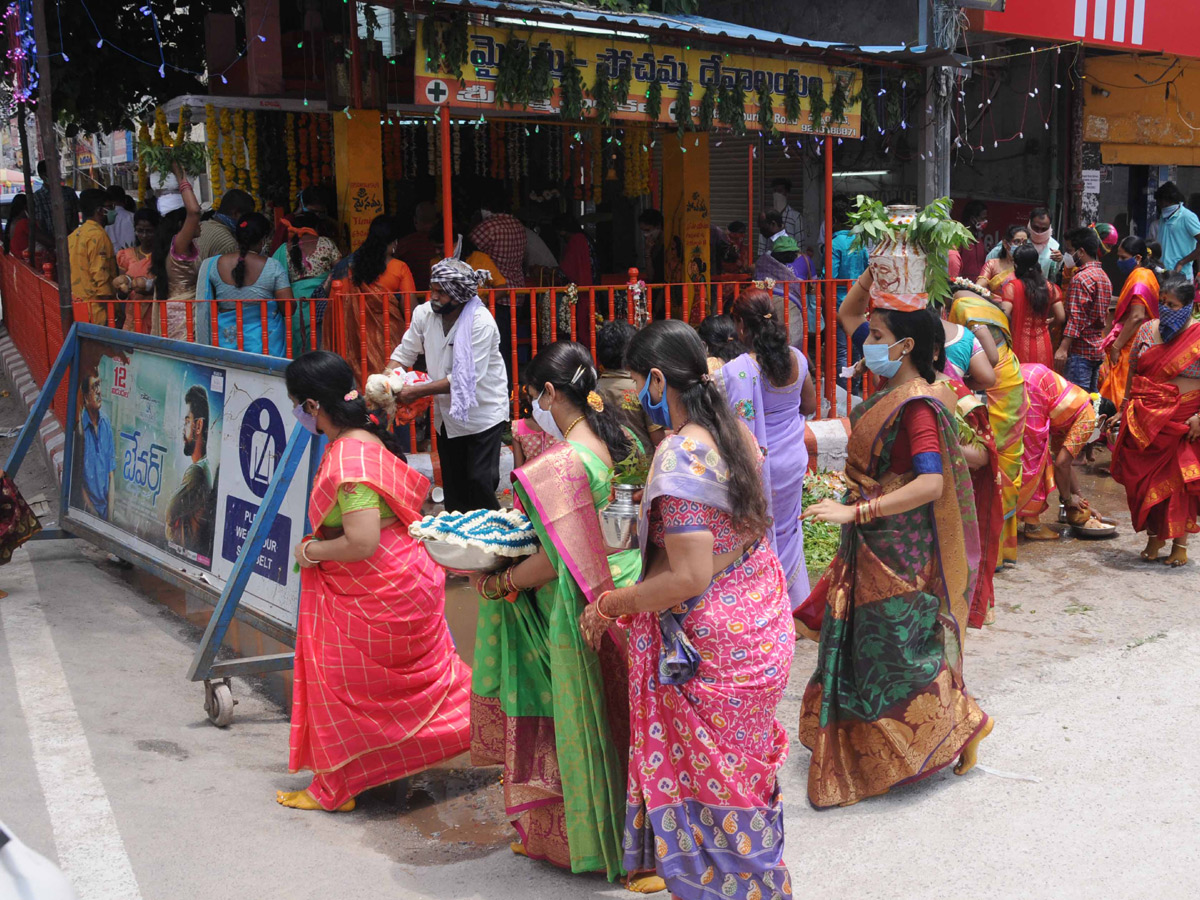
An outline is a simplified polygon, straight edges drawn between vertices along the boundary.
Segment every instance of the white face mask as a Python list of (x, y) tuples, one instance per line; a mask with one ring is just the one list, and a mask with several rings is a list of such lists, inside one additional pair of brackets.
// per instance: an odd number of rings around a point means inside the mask
[(536, 424), (545, 432), (557, 440), (563, 440), (563, 435), (550, 409), (543, 409), (540, 405), (540, 400), (544, 394), (544, 390), (532, 404), (532, 416)]

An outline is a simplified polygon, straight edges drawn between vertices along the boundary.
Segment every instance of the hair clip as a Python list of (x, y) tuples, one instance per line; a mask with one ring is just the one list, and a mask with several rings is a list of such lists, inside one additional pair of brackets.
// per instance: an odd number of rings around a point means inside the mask
[(714, 379), (713, 375), (709, 373), (704, 373), (700, 378), (700, 382), (706, 385), (710, 385), (714, 383)]
[(585, 371), (585, 367), (581, 365), (577, 369), (574, 374), (569, 383), (573, 385), (577, 382)]
[(367, 414), (368, 420), (374, 425), (378, 427), (380, 423), (378, 418), (376, 414), (372, 412)]
[(352, 390), (344, 395), (343, 401), (347, 402), (351, 402), (359, 398), (359, 394), (356, 390)]
[(768, 312), (762, 315), (762, 318), (766, 320), (771, 320), (773, 317), (773, 313)]

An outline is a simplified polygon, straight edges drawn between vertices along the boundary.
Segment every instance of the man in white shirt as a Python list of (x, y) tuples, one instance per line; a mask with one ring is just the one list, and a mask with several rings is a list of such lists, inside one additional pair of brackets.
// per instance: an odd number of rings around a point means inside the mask
[[(799, 212), (790, 206), (790, 193), (792, 186), (788, 179), (780, 177), (772, 181), (772, 209), (780, 214), (782, 225), (782, 232), (794, 239), (802, 249), (806, 243), (806, 236), (802, 218)], [(773, 240), (769, 243), (760, 243), (760, 254), (770, 249), (773, 245)], [(784, 236), (780, 234), (775, 237)]]
[(106, 231), (112, 243), (115, 252), (133, 246), (136, 242), (134, 227), (134, 213), (126, 207), (127, 195), (123, 187), (119, 185), (111, 185), (106, 191), (107, 198), (111, 205)]
[(507, 376), (499, 345), (499, 331), (493, 317), (477, 296), (481, 275), (459, 259), (446, 259), (432, 267), (429, 302), (416, 306), (411, 325), (391, 355), (389, 366), (411, 368), (421, 354), (425, 355), (430, 382), (403, 388), (397, 400), (406, 404), (427, 396), (434, 396), (435, 425), (439, 434), (438, 450), (444, 475), (445, 510), (463, 512), (479, 509), (496, 509), (501, 442), (509, 410)]

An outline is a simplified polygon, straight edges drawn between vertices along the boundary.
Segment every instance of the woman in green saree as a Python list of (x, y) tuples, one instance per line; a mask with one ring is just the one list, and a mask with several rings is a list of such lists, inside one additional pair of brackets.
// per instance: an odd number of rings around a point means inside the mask
[[(503, 764), (506, 809), (520, 838), (512, 851), (578, 872), (603, 871), (611, 881), (624, 873), (622, 848), (629, 735), (627, 670), (621, 632), (614, 630), (596, 654), (586, 646), (577, 625), (582, 610), (605, 591), (635, 583), (641, 570), (638, 550), (613, 553), (604, 545), (597, 512), (608, 503), (613, 463), (626, 458), (634, 446), (596, 392), (597, 375), (587, 350), (580, 344), (562, 340), (546, 347), (531, 363), (528, 382), (540, 390), (532, 411), (540, 427), (562, 441), (514, 472), (514, 492), (537, 530), (542, 550), (503, 572), (478, 578), (475, 585), (482, 597), (475, 651), (471, 717), (472, 759), (476, 765)], [(628, 887), (640, 892), (663, 890), (663, 882), (655, 876), (630, 877)]]

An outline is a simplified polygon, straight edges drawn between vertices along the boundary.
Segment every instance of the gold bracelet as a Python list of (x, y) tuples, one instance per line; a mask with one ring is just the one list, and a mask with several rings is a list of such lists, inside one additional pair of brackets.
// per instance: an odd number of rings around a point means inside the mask
[(312, 559), (308, 554), (307, 548), (310, 543), (318, 542), (316, 538), (301, 542), (301, 556), (304, 561), (308, 562), (310, 566), (316, 566), (319, 561)]

